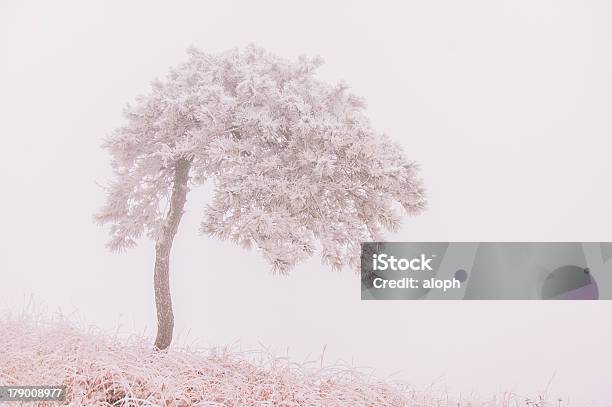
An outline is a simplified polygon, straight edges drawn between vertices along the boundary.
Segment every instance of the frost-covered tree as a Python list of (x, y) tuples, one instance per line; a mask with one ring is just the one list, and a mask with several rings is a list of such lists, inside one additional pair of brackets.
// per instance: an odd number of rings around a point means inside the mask
[(424, 192), (415, 164), (406, 159), (400, 146), (372, 128), (364, 112), (364, 101), (350, 93), (344, 84), (329, 84), (314, 76), (321, 59), (300, 58), (295, 62), (282, 59), (254, 45), (244, 49), (212, 54), (190, 48), (188, 59), (170, 72), (165, 79), (153, 81), (151, 91), (125, 110), (126, 123), (105, 140), (104, 147), (111, 153), (115, 179), (109, 186), (107, 203), (95, 217), (100, 224), (110, 224), (110, 249), (117, 250), (133, 247), (143, 234), (155, 241), (154, 285), (158, 324), (155, 348), (166, 349), (171, 342), (174, 322), (169, 285), (170, 250), (183, 213), (188, 190), (212, 179), (215, 187), (214, 199), (204, 210), (201, 231), (224, 240), (229, 239), (247, 248), (256, 247), (270, 264), (274, 273), (286, 273), (297, 263), (312, 255), (318, 241), (323, 263), (337, 269), (347, 266), (358, 269), (360, 242), (380, 240), (383, 228), (394, 232), (400, 225), (400, 205), (408, 214), (416, 214), (425, 207)]

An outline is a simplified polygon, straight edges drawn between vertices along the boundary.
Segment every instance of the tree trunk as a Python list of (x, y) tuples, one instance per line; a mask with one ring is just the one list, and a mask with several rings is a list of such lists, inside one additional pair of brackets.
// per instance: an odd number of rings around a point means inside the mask
[(170, 207), (155, 246), (156, 252), (154, 275), (155, 298), (157, 313), (157, 334), (155, 342), (155, 349), (162, 350), (168, 348), (172, 340), (174, 324), (174, 318), (170, 291), (169, 276), (170, 254), (174, 237), (177, 231), (184, 209), (188, 187), (189, 172), (191, 165), (191, 160), (179, 159), (176, 163)]

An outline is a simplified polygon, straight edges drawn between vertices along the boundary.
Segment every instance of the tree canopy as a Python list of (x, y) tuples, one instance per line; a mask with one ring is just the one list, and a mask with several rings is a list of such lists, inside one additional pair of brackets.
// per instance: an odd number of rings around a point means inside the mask
[(424, 189), (415, 163), (407, 160), (400, 146), (372, 128), (366, 115), (364, 100), (352, 94), (345, 84), (329, 84), (316, 77), (316, 69), (323, 62), (318, 58), (301, 57), (296, 61), (284, 60), (256, 46), (212, 54), (191, 48), (187, 60), (170, 71), (164, 79), (154, 81), (150, 92), (125, 109), (126, 123), (106, 139), (104, 147), (111, 153), (115, 179), (110, 185), (106, 204), (96, 216), (97, 222), (111, 224), (109, 247), (116, 250), (132, 247), (144, 235), (156, 240), (161, 232), (177, 165), (182, 160), (190, 161), (189, 185), (193, 188), (210, 180), (214, 181), (214, 197), (204, 210), (201, 230), (206, 234), (260, 250), (275, 272), (286, 273), (298, 262), (313, 254), (319, 242), (322, 262), (336, 269), (346, 266), (358, 268), (360, 242), (382, 240), (382, 230), (396, 231), (400, 224), (400, 206), (409, 214), (419, 213), (425, 206)]

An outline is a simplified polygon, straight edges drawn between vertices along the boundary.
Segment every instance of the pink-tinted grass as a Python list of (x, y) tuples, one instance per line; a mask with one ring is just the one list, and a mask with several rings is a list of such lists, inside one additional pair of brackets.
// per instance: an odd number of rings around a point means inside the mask
[[(488, 406), (524, 406), (524, 399), (509, 395), (484, 402), (448, 400), (446, 396), (429, 391), (419, 392), (400, 386), (386, 383), (356, 369), (344, 367), (325, 367), (295, 364), (284, 358), (275, 358), (264, 353), (259, 354), (258, 360), (230, 350), (174, 348), (164, 352), (154, 351), (148, 338), (136, 336), (125, 339), (112, 337), (93, 329), (80, 329), (73, 323), (63, 318), (44, 319), (24, 315), (16, 317), (0, 317), (0, 385), (67, 385), (67, 404), (78, 406), (271, 406), (287, 407), (308, 406), (406, 406), (415, 407)], [(58, 404), (40, 402), (41, 406)]]

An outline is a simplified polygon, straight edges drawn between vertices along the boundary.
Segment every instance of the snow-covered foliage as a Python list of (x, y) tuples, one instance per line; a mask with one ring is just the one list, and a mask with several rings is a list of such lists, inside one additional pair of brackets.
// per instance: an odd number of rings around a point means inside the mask
[[(177, 347), (164, 352), (152, 350), (149, 339), (136, 336), (125, 338), (111, 337), (91, 327), (85, 331), (66, 318), (52, 320), (33, 314), (27, 314), (17, 317), (0, 314), (0, 385), (67, 385), (67, 404), (71, 406), (162, 406), (185, 407), (191, 406), (214, 407), (257, 406), (268, 407), (500, 407), (549, 406), (553, 403), (537, 403), (544, 398), (529, 399), (508, 393), (483, 401), (473, 398), (454, 400), (443, 391), (429, 389), (422, 391), (376, 379), (368, 371), (342, 366), (322, 366), (320, 361), (302, 364), (292, 363), (285, 358), (276, 358), (266, 353), (240, 353), (229, 350), (190, 349)], [(38, 402), (36, 406), (58, 406), (57, 402)]]
[(425, 206), (424, 192), (415, 163), (407, 160), (400, 146), (372, 128), (365, 114), (363, 100), (350, 93), (344, 84), (330, 85), (314, 76), (321, 59), (299, 58), (296, 62), (284, 60), (253, 45), (244, 49), (212, 54), (190, 48), (188, 60), (169, 72), (164, 80), (155, 81), (149, 94), (139, 97), (136, 104), (125, 110), (126, 123), (106, 140), (104, 146), (111, 153), (116, 179), (109, 189), (107, 204), (96, 217), (99, 222), (112, 224), (110, 247), (117, 250), (133, 246), (143, 234), (155, 239), (159, 235), (171, 191), (175, 164), (180, 159), (191, 159), (190, 186), (197, 186), (213, 178), (216, 194), (206, 209), (201, 226), (202, 232), (224, 239), (230, 239), (246, 247), (257, 246), (276, 272), (284, 273), (314, 252), (318, 240), (321, 246), (323, 262), (335, 268), (346, 266), (357, 267), (360, 241), (382, 240), (382, 230), (397, 230), (401, 218), (395, 202), (410, 214), (419, 213)]
[(322, 368), (291, 363), (284, 359), (261, 353), (250, 357), (228, 350), (216, 350), (177, 348), (164, 352), (157, 352), (151, 348), (149, 340), (136, 336), (124, 339), (112, 338), (98, 331), (83, 332), (67, 319), (52, 320), (35, 318), (28, 315), (18, 318), (0, 317), (0, 385), (66, 385), (68, 405), (81, 406), (268, 406), (303, 407), (320, 406), (405, 406), (409, 393), (352, 369), (336, 367)]

